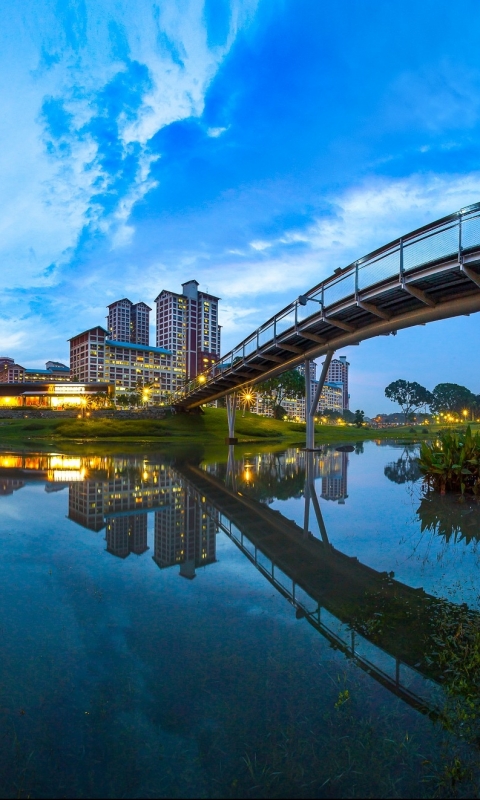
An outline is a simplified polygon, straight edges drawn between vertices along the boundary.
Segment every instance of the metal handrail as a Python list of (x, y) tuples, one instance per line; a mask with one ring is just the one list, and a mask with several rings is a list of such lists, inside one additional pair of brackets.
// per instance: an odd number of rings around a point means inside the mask
[[(181, 390), (175, 394), (175, 400), (182, 400), (200, 387), (207, 386), (216, 380), (218, 376), (226, 374), (238, 363), (254, 357), (259, 350), (277, 341), (277, 323), (283, 320), (291, 314), (293, 324), (282, 333), (282, 337), (289, 330), (318, 315), (318, 311), (299, 319), (299, 308), (306, 306), (310, 302), (320, 303), (322, 313), (328, 308), (358, 293), (358, 278), (369, 267), (380, 264), (387, 256), (398, 255), (398, 268), (364, 285), (360, 291), (365, 291), (386, 279), (391, 278), (398, 274), (400, 281), (404, 280), (404, 275), (420, 266), (458, 254), (459, 261), (468, 248), (463, 247), (462, 232), (465, 222), (480, 217), (480, 202), (464, 208), (459, 211), (421, 227), (373, 251), (343, 268), (335, 270), (334, 274), (323, 280), (303, 295), (301, 304), (298, 298), (286, 306), (265, 322), (220, 359), (208, 372), (200, 374), (193, 379)], [(410, 248), (428, 240), (434, 243), (435, 238), (445, 234), (458, 229), (455, 248), (448, 246), (431, 258), (425, 257), (405, 270), (404, 265), (405, 250), (410, 254)], [(325, 292), (342, 283), (354, 275), (355, 280), (353, 290), (331, 303), (325, 303)], [(260, 345), (259, 339), (262, 333), (266, 333), (271, 327), (274, 334)], [(246, 348), (253, 344), (253, 349), (246, 354)], [(480, 244), (480, 232), (476, 244)]]

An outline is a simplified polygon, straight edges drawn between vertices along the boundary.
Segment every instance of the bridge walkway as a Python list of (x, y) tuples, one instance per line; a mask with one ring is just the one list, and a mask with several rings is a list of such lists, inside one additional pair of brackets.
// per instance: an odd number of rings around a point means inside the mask
[(290, 304), (262, 325), (226, 355), (206, 373), (198, 376), (174, 397), (176, 406), (186, 410), (256, 384), (311, 359), (376, 336), (394, 334), (401, 329), (463, 314), (468, 315), (480, 310), (480, 204), (476, 204), (401, 237), (333, 274)]

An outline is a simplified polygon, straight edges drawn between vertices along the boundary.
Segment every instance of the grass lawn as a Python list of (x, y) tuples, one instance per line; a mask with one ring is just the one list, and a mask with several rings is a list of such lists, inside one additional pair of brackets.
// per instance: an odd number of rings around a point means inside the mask
[[(65, 441), (88, 442), (99, 440), (106, 442), (146, 441), (185, 444), (223, 444), (228, 432), (226, 409), (206, 408), (204, 414), (180, 414), (160, 420), (70, 419), (0, 419), (0, 447), (4, 448), (16, 443), (24, 445), (43, 444)], [(248, 413), (244, 416), (238, 412), (236, 419), (235, 433), (240, 443), (261, 442), (303, 444), (305, 440), (305, 424), (288, 421), (280, 421)], [(438, 426), (430, 426), (426, 433), (421, 426), (380, 429), (357, 428), (352, 426), (316, 425), (316, 443), (353, 442), (361, 440), (397, 438), (413, 441), (431, 436)]]

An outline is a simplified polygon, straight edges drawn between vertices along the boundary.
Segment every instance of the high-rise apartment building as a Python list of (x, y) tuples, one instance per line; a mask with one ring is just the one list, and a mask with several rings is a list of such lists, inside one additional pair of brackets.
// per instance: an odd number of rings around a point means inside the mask
[(332, 359), (328, 371), (326, 380), (331, 383), (343, 384), (343, 409), (349, 409), (348, 373), (349, 367), (349, 363), (346, 359), (346, 356), (341, 356), (337, 359)]
[(163, 401), (172, 390), (172, 380), (171, 353), (163, 348), (108, 339), (108, 332), (98, 325), (70, 339), (70, 355), (71, 373), (75, 380), (89, 383), (106, 381), (114, 384), (118, 392), (131, 391), (141, 384), (150, 386), (149, 396), (152, 401)]
[(146, 303), (140, 302), (134, 305), (128, 298), (124, 298), (109, 305), (108, 310), (107, 325), (110, 339), (116, 341), (127, 342), (149, 346), (149, 316), (151, 309)]
[(157, 308), (156, 315), (156, 347), (164, 347), (172, 353), (172, 368), (176, 387), (180, 388), (184, 382), (209, 369), (220, 357), (220, 327), (218, 323), (218, 306), (219, 298), (198, 290), (198, 281), (192, 280), (183, 284), (183, 293), (179, 294), (163, 289), (155, 300)]

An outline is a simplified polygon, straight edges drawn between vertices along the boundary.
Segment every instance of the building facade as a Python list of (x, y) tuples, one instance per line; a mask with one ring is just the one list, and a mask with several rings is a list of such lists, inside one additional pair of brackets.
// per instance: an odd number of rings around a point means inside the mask
[(349, 409), (349, 398), (348, 373), (350, 364), (347, 361), (345, 356), (341, 356), (337, 359), (332, 359), (327, 375), (327, 381), (333, 383), (342, 384), (343, 388), (343, 410)]
[(149, 331), (149, 317), (151, 309), (146, 303), (142, 302), (134, 304), (127, 298), (116, 301), (108, 306), (107, 326), (110, 339), (114, 341), (126, 342), (148, 346), (150, 342)]
[(27, 368), (15, 363), (14, 359), (7, 357), (0, 357), (0, 383), (15, 383), (34, 382), (38, 381), (43, 383), (48, 381), (64, 383), (70, 381), (70, 368), (60, 362), (48, 361), (45, 369), (33, 368)]
[(7, 357), (0, 357), (0, 383), (21, 383), (25, 381), (25, 368), (20, 365), (15, 363), (14, 359)]
[[(320, 415), (326, 410), (331, 410), (341, 415), (344, 409), (344, 388), (343, 384), (330, 381), (325, 381), (319, 400), (316, 413)], [(286, 398), (282, 400), (282, 406), (285, 410), (289, 418), (301, 421), (306, 420), (306, 413), (305, 396), (298, 398)], [(273, 411), (271, 401), (260, 394), (256, 394), (254, 403), (251, 408), (252, 412), (266, 416), (273, 416)], [(311, 360), (310, 365), (310, 386), (311, 398), (313, 399), (318, 386), (318, 381), (316, 376), (317, 370), (317, 363)], [(296, 368), (300, 374), (305, 375), (305, 366), (301, 365)]]
[(198, 374), (207, 371), (220, 357), (220, 327), (218, 323), (218, 308), (219, 298), (198, 290), (198, 281), (192, 280), (182, 284), (183, 290), (182, 295), (162, 289), (156, 300), (156, 345), (171, 350), (175, 387), (179, 389)]
[(129, 392), (141, 386), (148, 387), (150, 400), (157, 402), (165, 402), (172, 389), (172, 357), (169, 351), (160, 347), (154, 347), (127, 342), (111, 340), (108, 333), (104, 328), (97, 326), (70, 339), (70, 360), (72, 376), (78, 380), (88, 382), (105, 381), (114, 385), (117, 393)]

